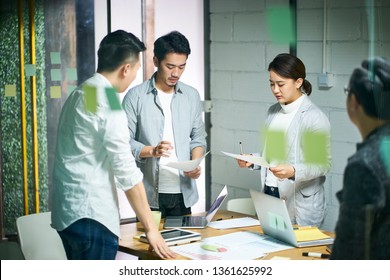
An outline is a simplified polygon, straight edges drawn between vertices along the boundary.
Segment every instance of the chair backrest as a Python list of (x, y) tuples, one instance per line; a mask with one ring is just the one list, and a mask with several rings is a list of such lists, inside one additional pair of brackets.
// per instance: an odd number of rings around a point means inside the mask
[(19, 240), (21, 248), (26, 260), (66, 260), (66, 254), (61, 239), (56, 231), (51, 226), (51, 212), (43, 212), (45, 213), (31, 214), (17, 218), (16, 222)]
[(241, 213), (253, 216), (257, 215), (256, 214), (256, 213), (253, 202), (251, 198), (237, 198), (235, 199), (231, 199), (227, 201), (227, 210)]

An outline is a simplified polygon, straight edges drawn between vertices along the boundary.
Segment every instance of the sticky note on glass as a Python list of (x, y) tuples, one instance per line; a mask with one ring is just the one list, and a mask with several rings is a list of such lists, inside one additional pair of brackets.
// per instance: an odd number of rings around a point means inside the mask
[(77, 69), (75, 68), (67, 68), (66, 70), (67, 80), (70, 81), (77, 81)]
[(8, 97), (15, 97), (16, 95), (16, 85), (5, 85), (5, 96)]
[(55, 99), (57, 98), (61, 98), (61, 86), (51, 86), (50, 89), (50, 97)]
[(54, 81), (61, 81), (61, 69), (51, 69), (51, 80)]
[(382, 139), (380, 146), (380, 154), (382, 159), (384, 163), (388, 174), (390, 175), (390, 137), (386, 137)]
[(279, 44), (286, 44), (295, 43), (296, 40), (295, 19), (292, 12), (288, 6), (274, 6), (266, 9), (266, 20), (268, 33), (270, 38), (274, 43)]
[(77, 87), (78, 86), (72, 85), (67, 85), (67, 93), (69, 94), (73, 92)]
[(35, 65), (33, 64), (25, 64), (25, 75), (28, 77), (35, 76), (36, 74)]
[(281, 231), (285, 231), (287, 227), (285, 222), (282, 216), (279, 215), (271, 212), (268, 212), (268, 214), (269, 224), (272, 228), (277, 229)]
[(60, 52), (51, 52), (50, 55), (51, 64), (61, 64), (61, 59)]
[(329, 136), (324, 132), (304, 132), (302, 135), (302, 143), (303, 159), (306, 164), (313, 164), (326, 165), (328, 162), (329, 154), (328, 156)]
[(110, 108), (113, 110), (121, 110), (122, 108), (118, 97), (115, 89), (113, 88), (105, 88), (105, 92), (108, 100), (109, 102)]
[(83, 85), (84, 95), (84, 105), (85, 109), (87, 112), (96, 113), (97, 111), (97, 89), (98, 88), (86, 85), (84, 87)]
[(287, 156), (287, 145), (286, 136), (284, 132), (285, 131), (272, 130), (266, 129), (264, 134), (265, 140), (265, 154), (267, 162), (271, 163), (276, 161), (277, 162), (281, 161), (282, 162), (286, 160)]

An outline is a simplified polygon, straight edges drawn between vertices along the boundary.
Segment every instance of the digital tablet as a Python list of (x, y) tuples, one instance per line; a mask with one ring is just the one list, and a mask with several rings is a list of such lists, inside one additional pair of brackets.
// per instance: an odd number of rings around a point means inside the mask
[[(166, 243), (169, 246), (177, 245), (196, 241), (201, 240), (201, 236), (200, 233), (186, 230), (178, 229), (168, 229), (170, 230), (166, 230), (160, 231), (160, 232)], [(140, 237), (140, 241), (146, 243), (148, 243), (148, 241), (145, 234), (141, 234)]]

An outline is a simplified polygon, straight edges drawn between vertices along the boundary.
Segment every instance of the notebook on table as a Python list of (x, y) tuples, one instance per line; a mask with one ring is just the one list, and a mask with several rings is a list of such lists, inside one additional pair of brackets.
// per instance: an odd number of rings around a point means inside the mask
[(300, 229), (294, 229), (291, 222), (285, 202), (281, 199), (274, 197), (258, 191), (250, 190), (250, 192), (260, 224), (264, 233), (265, 234), (273, 238), (297, 247), (304, 247), (325, 245), (332, 244), (334, 240), (333, 238), (321, 232), (318, 228), (304, 227)]
[(227, 196), (228, 193), (226, 185), (220, 193), (211, 206), (206, 215), (202, 216), (167, 216), (165, 219), (164, 228), (205, 228), (211, 221), (215, 214), (218, 210)]

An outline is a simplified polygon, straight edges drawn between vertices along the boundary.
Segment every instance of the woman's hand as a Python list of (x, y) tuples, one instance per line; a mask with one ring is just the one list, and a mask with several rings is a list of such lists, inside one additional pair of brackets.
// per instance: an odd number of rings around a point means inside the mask
[(292, 165), (286, 164), (280, 164), (274, 167), (270, 167), (269, 169), (274, 175), (276, 177), (279, 179), (286, 179), (295, 178), (295, 169)]

